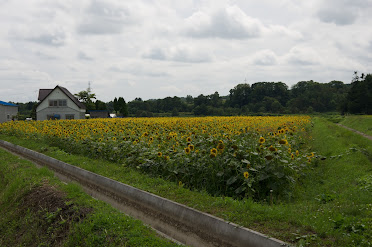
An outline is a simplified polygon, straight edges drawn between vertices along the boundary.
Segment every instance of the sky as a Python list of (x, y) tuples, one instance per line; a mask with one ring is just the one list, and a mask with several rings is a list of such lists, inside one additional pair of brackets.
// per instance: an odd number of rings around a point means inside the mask
[(217, 91), (221, 96), (229, 94), (229, 90), (241, 83), (270, 82), (284, 82), (290, 87), (300, 81), (312, 80), (323, 83), (339, 80), (350, 84), (354, 71), (372, 74), (372, 0), (314, 0), (308, 1), (284, 0), (127, 0), (0, 0), (0, 100), (16, 102), (37, 101), (39, 89), (51, 89), (58, 85), (65, 87), (74, 94), (87, 89), (90, 83), (91, 89), (98, 99), (107, 102), (122, 96), (127, 102), (139, 97), (144, 100), (189, 95), (196, 97), (201, 94), (208, 95)]

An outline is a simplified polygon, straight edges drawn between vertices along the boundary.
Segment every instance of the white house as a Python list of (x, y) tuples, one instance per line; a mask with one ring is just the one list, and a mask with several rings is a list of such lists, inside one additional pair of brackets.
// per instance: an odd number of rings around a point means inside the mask
[(18, 106), (14, 104), (5, 102), (4, 101), (0, 101), (0, 123), (10, 121), (16, 118), (18, 111)]
[(36, 109), (36, 120), (62, 119), (84, 119), (85, 117), (86, 107), (75, 97), (65, 88), (57, 85), (54, 89), (40, 89), (38, 98), (40, 102), (39, 103)]

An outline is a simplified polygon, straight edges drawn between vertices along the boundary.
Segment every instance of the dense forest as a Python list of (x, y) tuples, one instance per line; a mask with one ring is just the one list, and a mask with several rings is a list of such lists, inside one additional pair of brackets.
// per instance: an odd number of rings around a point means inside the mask
[[(200, 95), (196, 97), (189, 95), (185, 97), (167, 97), (163, 99), (156, 99), (144, 100), (137, 98), (127, 103), (122, 97), (116, 98), (112, 101), (105, 103), (99, 100), (95, 100), (95, 95), (88, 90), (80, 92), (77, 96), (85, 95), (80, 97), (87, 107), (87, 111), (94, 110), (107, 110), (111, 113), (115, 113), (119, 116), (144, 117), (167, 116), (217, 116), (240, 115), (286, 114), (307, 114), (333, 112), (359, 114), (372, 114), (372, 74), (365, 75), (355, 72), (352, 80), (350, 84), (346, 84), (341, 81), (332, 81), (328, 83), (322, 83), (311, 81), (301, 81), (289, 88), (285, 83), (279, 82), (258, 82), (251, 84), (246, 83), (237, 85), (229, 91), (229, 95), (225, 96), (220, 96), (218, 92), (208, 95)], [(19, 119), (24, 119), (29, 116), (35, 119), (35, 111), (37, 102), (29, 102), (27, 103), (15, 103), (19, 105)]]

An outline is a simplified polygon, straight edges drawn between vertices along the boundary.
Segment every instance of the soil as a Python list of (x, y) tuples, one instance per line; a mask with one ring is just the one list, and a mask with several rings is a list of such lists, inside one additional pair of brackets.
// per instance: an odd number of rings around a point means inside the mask
[[(27, 212), (31, 212), (34, 216), (34, 224), (32, 224), (38, 234), (38, 238), (43, 240), (43, 243), (53, 246), (58, 246), (62, 244), (67, 237), (73, 224), (82, 220), (93, 210), (89, 208), (79, 207), (75, 206), (72, 202), (67, 199), (65, 194), (47, 183), (34, 188), (24, 196), (19, 206), (19, 216), (26, 215)], [(23, 229), (26, 231), (18, 231), (18, 239), (22, 239), (22, 235), (29, 229)], [(36, 246), (40, 243), (35, 242)]]

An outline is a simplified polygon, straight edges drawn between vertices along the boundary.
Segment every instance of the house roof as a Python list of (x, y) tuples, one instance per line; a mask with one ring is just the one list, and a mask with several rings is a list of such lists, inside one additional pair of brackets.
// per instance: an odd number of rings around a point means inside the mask
[(10, 103), (2, 101), (0, 101), (0, 105), (8, 106), (12, 106), (17, 107), (19, 106), (11, 103)]
[(85, 105), (82, 103), (73, 95), (65, 88), (57, 85), (54, 89), (41, 89), (39, 90), (39, 94), (38, 98), (40, 101), (41, 102), (52, 92), (56, 89), (58, 88), (67, 96), (80, 108), (82, 109), (86, 109)]

